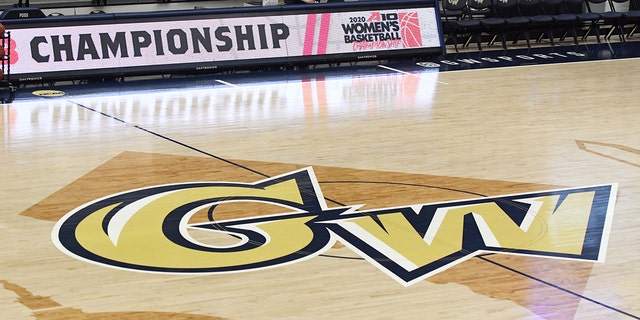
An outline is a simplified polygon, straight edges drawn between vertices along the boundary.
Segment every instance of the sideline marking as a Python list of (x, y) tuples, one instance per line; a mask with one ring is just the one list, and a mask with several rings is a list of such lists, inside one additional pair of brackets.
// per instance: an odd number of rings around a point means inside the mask
[[(418, 75), (404, 71), (397, 69), (392, 68), (387, 66), (382, 65), (378, 65), (378, 67), (385, 69), (403, 74), (414, 76), (421, 76), (419, 75)], [(449, 85), (449, 83), (444, 82), (437, 80), (433, 81), (444, 85)]]
[(236, 88), (238, 88), (241, 86), (237, 85), (221, 80), (218, 79), (214, 81), (216, 81), (216, 82), (226, 85)]

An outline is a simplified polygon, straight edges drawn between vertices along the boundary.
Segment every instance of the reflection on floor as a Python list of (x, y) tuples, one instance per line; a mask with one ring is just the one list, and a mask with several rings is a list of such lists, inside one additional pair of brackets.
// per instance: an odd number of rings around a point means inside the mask
[(640, 42), (627, 42), (625, 43), (607, 43), (572, 46), (563, 46), (483, 51), (473, 51), (447, 54), (440, 57), (415, 58), (409, 61), (371, 61), (351, 63), (319, 65), (306, 68), (272, 68), (268, 70), (245, 72), (234, 70), (212, 74), (193, 76), (173, 76), (167, 75), (136, 78), (114, 79), (95, 81), (65, 81), (45, 84), (39, 83), (23, 84), (17, 89), (15, 100), (32, 99), (34, 90), (52, 89), (62, 91), (69, 95), (79, 95), (103, 93), (109, 91), (118, 94), (139, 90), (161, 90), (185, 87), (207, 87), (235, 85), (239, 86), (271, 82), (285, 83), (344, 77), (378, 75), (402, 72), (407, 73), (441, 72), (529, 65), (559, 63), (572, 63), (599, 60), (640, 58)]
[[(67, 94), (87, 94), (103, 92), (107, 90), (113, 92), (123, 92), (134, 90), (174, 88), (203, 85), (207, 86), (232, 84), (241, 85), (262, 82), (306, 81), (331, 77), (350, 77), (355, 74), (361, 76), (403, 72), (413, 73), (424, 72), (441, 72), (541, 64), (581, 62), (597, 60), (640, 58), (640, 37), (629, 38), (627, 42), (619, 42), (615, 36), (609, 40), (598, 44), (593, 38), (574, 46), (572, 39), (568, 39), (554, 46), (545, 41), (534, 43), (530, 48), (522, 41), (516, 44), (509, 44), (509, 50), (503, 50), (500, 44), (484, 47), (480, 52), (473, 44), (456, 52), (452, 46), (448, 45), (445, 54), (438, 56), (415, 57), (411, 60), (393, 61), (365, 61), (349, 63), (313, 65), (306, 67), (270, 67), (263, 70), (224, 70), (205, 75), (162, 75), (111, 79), (64, 81), (49, 83), (28, 83), (19, 85), (13, 97), (10, 92), (0, 92), (0, 102), (10, 102), (16, 99), (33, 99), (33, 91), (42, 89), (63, 91)], [(187, 1), (164, 3), (153, 3), (148, 0), (128, 1), (112, 0), (107, 7), (85, 6), (55, 7), (56, 1), (50, 0), (35, 0), (31, 4), (47, 3), (45, 12), (57, 12), (67, 15), (85, 14), (97, 8), (112, 12), (151, 11), (192, 9), (196, 6), (209, 8), (242, 5), (243, 0)], [(16, 1), (0, 1), (0, 8), (5, 8)], [(76, 1), (90, 5), (92, 1)]]

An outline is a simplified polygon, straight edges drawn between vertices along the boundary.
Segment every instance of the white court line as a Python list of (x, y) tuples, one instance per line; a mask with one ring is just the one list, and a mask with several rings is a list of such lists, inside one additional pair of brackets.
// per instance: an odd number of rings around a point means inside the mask
[[(386, 66), (382, 65), (378, 65), (378, 67), (392, 71), (408, 75), (415, 76), (421, 76), (419, 75), (396, 69)], [(444, 82), (437, 80), (434, 81), (436, 82), (445, 85), (449, 85), (449, 83)]]
[(241, 86), (237, 85), (221, 80), (218, 79), (214, 81), (216, 81), (216, 82), (226, 85), (236, 88), (238, 88)]

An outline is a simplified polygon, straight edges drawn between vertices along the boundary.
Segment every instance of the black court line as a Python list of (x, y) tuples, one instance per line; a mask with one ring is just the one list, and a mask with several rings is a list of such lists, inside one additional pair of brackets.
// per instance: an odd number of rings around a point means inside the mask
[(476, 257), (482, 260), (490, 263), (520, 275), (524, 277), (528, 278), (569, 294), (588, 301), (603, 307), (610, 310), (624, 315), (634, 319), (640, 319), (640, 317), (629, 313), (606, 304), (596, 300), (577, 293), (536, 277), (527, 274), (502, 264), (488, 259), (483, 255)]
[(73, 101), (68, 100), (68, 102), (88, 110), (99, 114), (108, 118), (110, 118), (125, 125), (130, 126), (155, 136), (168, 141), (210, 157), (227, 163), (233, 165), (264, 177), (269, 179), (269, 176), (263, 173), (234, 162), (215, 155), (194, 147), (176, 140), (160, 134), (135, 124), (128, 122), (125, 120), (98, 110)]

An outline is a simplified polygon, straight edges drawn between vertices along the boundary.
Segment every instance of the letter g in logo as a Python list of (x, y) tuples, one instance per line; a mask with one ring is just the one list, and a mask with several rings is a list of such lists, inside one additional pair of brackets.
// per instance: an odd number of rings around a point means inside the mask
[[(313, 222), (321, 214), (337, 214), (348, 211), (350, 207), (327, 209), (319, 187), (311, 168), (305, 169), (251, 184), (216, 182), (186, 183), (155, 186), (112, 195), (86, 204), (65, 215), (55, 226), (52, 235), (53, 243), (62, 251), (75, 258), (113, 267), (143, 271), (175, 273), (219, 273), (259, 269), (277, 266), (315, 257), (332, 246), (336, 240), (324, 225)], [(267, 203), (282, 207), (282, 214), (221, 221), (214, 221), (213, 212), (217, 205), (231, 202)], [(197, 230), (228, 234), (238, 240), (234, 245), (218, 246), (199, 242), (190, 235), (190, 231)], [(191, 216), (208, 208), (209, 221), (204, 223), (188, 223)]]

